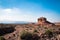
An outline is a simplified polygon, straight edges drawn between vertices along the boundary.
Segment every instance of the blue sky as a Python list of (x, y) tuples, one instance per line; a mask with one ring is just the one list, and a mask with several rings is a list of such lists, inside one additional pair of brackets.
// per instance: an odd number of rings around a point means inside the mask
[(35, 22), (37, 21), (37, 18), (41, 17), (45, 17), (49, 20), (47, 21), (56, 22), (60, 22), (60, 0), (0, 0), (0, 22), (3, 21), (22, 21)]

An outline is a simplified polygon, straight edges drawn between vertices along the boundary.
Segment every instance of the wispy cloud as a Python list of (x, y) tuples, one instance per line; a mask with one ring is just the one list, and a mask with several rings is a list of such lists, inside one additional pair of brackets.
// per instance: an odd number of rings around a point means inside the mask
[[(26, 14), (28, 13), (17, 8), (13, 8), (9, 9), (9, 8), (6, 9), (0, 8), (0, 21), (6, 21), (4, 20), (9, 21), (27, 21), (31, 22), (35, 21), (35, 17), (29, 14)], [(24, 13), (25, 13), (25, 14), (24, 15)]]
[(0, 8), (0, 22), (3, 21), (25, 21), (32, 22), (36, 22), (37, 20), (37, 18), (42, 17), (42, 16), (47, 18), (48, 20), (52, 22), (56, 21), (60, 21), (60, 19), (58, 19), (59, 17), (59, 15), (58, 15), (54, 12), (50, 10), (43, 11), (43, 10), (39, 12), (34, 13), (36, 12), (32, 12), (25, 10), (23, 10), (19, 8)]

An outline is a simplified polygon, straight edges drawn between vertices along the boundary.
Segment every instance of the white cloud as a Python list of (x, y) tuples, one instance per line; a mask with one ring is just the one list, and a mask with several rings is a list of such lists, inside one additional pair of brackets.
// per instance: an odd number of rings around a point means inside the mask
[(6, 9), (0, 8), (0, 21), (25, 21), (34, 22), (35, 21), (35, 17), (29, 14), (25, 14), (28, 13), (17, 8), (10, 8), (12, 9), (8, 8)]
[[(33, 12), (27, 11), (26, 10), (24, 11), (22, 9), (19, 9), (19, 8), (6, 8), (5, 10), (4, 8), (0, 8), (0, 23), (1, 21), (28, 21), (28, 22), (36, 22), (37, 21), (37, 18), (41, 17), (41, 16), (46, 17), (47, 19), (52, 22), (57, 21), (57, 20), (60, 21), (60, 19), (58, 19), (59, 17), (58, 15), (57, 16), (56, 13), (50, 10), (47, 11), (36, 12), (36, 13), (35, 12), (33, 13)], [(34, 14), (35, 13), (35, 14)]]

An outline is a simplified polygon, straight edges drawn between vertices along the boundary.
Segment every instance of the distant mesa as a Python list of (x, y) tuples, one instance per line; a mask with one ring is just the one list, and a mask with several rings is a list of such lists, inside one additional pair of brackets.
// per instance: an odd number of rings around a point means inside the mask
[(48, 21), (47, 20), (45, 17), (42, 17), (38, 18), (38, 24), (42, 26), (50, 26), (54, 25), (54, 24)]

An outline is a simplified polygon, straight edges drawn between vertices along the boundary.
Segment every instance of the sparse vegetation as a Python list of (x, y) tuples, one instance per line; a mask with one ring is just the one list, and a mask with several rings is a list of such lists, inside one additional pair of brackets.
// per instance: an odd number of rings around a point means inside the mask
[(4, 38), (1, 36), (0, 35), (0, 40), (5, 40), (5, 38)]
[(20, 37), (21, 39), (22, 40), (38, 40), (40, 37), (36, 34), (28, 32), (27, 33), (26, 31), (22, 33)]
[(53, 37), (53, 32), (50, 30), (46, 30), (45, 33), (49, 38)]
[(35, 29), (33, 32), (36, 33), (34, 32), (39, 32)]
[(43, 28), (47, 29), (49, 28), (45, 27)]
[(20, 37), (21, 37), (22, 40), (31, 40), (32, 34), (28, 32), (23, 32)]
[(58, 30), (60, 31), (60, 27)]

